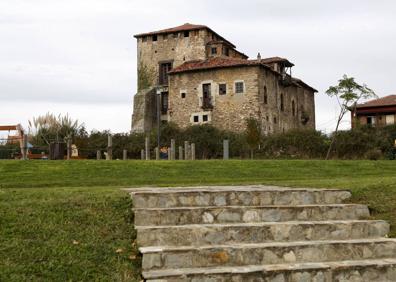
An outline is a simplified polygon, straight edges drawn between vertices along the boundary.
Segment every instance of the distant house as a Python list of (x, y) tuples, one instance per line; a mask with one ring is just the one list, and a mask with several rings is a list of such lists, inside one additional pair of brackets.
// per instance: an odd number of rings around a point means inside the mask
[(395, 124), (396, 116), (396, 95), (391, 95), (373, 100), (357, 105), (355, 109), (351, 111), (352, 128), (356, 127), (357, 124), (363, 125), (380, 126), (392, 125)]

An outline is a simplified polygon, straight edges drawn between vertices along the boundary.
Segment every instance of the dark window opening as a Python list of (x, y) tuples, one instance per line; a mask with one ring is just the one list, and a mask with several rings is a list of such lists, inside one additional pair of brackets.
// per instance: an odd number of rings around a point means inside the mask
[(181, 98), (185, 99), (184, 98), (186, 97), (186, 93), (184, 92), (182, 93), (181, 94)]
[(207, 122), (208, 120), (208, 115), (203, 115), (203, 122)]
[(212, 47), (211, 50), (211, 54), (213, 55), (217, 54), (217, 48), (216, 47)]
[(277, 118), (275, 116), (273, 119), (273, 123), (276, 124), (277, 122)]
[(203, 84), (202, 87), (203, 92), (202, 103), (202, 108), (204, 109), (208, 109), (212, 108), (211, 97), (211, 85), (210, 83), (208, 84)]
[(375, 117), (370, 116), (368, 117), (367, 118), (367, 124), (370, 125), (375, 125)]
[(143, 37), (142, 38), (142, 42), (146, 42), (147, 41), (147, 37), (145, 36)]
[(168, 73), (172, 68), (172, 63), (170, 62), (166, 62), (168, 63), (162, 63), (160, 64), (159, 75), (159, 85), (164, 85), (168, 84)]
[(269, 122), (269, 116), (267, 114), (266, 119), (266, 121)]
[(264, 88), (264, 97), (263, 101), (264, 99), (264, 104), (268, 104), (268, 98), (267, 89), (265, 85)]
[(157, 35), (153, 35), (152, 37), (152, 41), (157, 41), (158, 40), (158, 36)]
[(163, 40), (167, 40), (168, 36), (168, 34), (164, 34), (163, 36)]
[(292, 104), (292, 115), (295, 116), (295, 103), (293, 99)]
[(224, 54), (225, 56), (229, 56), (229, 48), (225, 47), (224, 50)]
[(166, 114), (168, 110), (168, 92), (162, 92), (161, 95), (161, 112), (162, 114)]
[(283, 94), (281, 94), (280, 99), (280, 107), (281, 111), (284, 111), (284, 98)]
[(226, 84), (219, 84), (219, 95), (226, 95), (226, 91), (227, 93), (226, 89), (226, 87), (227, 89)]
[(193, 120), (195, 123), (199, 122), (199, 116), (195, 115), (194, 117), (193, 115)]
[(236, 82), (235, 85), (235, 93), (243, 93), (244, 91), (244, 83), (242, 82)]
[(189, 37), (190, 33), (189, 31), (184, 31), (184, 37)]

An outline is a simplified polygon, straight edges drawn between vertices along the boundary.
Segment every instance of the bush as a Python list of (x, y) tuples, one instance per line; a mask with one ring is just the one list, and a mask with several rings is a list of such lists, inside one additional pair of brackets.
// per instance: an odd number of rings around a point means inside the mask
[(382, 158), (383, 156), (382, 151), (381, 151), (377, 149), (372, 149), (374, 150), (369, 150), (366, 154), (366, 158), (370, 160), (378, 160)]

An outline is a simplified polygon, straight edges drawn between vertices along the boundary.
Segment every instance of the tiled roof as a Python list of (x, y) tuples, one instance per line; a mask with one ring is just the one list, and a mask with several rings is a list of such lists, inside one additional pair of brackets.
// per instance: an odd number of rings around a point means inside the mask
[(134, 35), (135, 39), (140, 37), (158, 34), (166, 34), (176, 32), (188, 31), (206, 29), (217, 35), (220, 38), (235, 48), (236, 46), (218, 34), (210, 28), (204, 25), (194, 25), (196, 24), (185, 23), (185, 24), (175, 27), (151, 32)]
[(395, 106), (396, 104), (396, 95), (390, 95), (377, 99), (373, 100), (360, 104), (357, 105), (357, 108), (376, 107), (389, 106)]
[(169, 73), (175, 73), (191, 71), (217, 68), (232, 67), (239, 66), (243, 66), (264, 65), (256, 60), (248, 60), (235, 58), (213, 57), (206, 60), (198, 60), (190, 61), (186, 62), (179, 66), (171, 70)]
[(285, 64), (291, 67), (295, 65), (294, 64), (287, 60), (287, 59), (279, 57), (272, 57), (268, 58), (260, 59), (262, 60), (260, 61), (266, 64), (269, 64), (281, 62), (287, 63)]

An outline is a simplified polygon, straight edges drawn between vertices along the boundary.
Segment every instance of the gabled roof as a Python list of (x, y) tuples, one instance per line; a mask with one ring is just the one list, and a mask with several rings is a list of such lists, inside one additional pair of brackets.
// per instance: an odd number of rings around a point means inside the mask
[(372, 100), (369, 101), (361, 104), (359, 104), (355, 107), (360, 108), (376, 107), (391, 106), (396, 106), (396, 95), (390, 95), (378, 99)]
[(153, 35), (166, 34), (177, 32), (188, 31), (198, 30), (205, 29), (209, 30), (221, 39), (229, 44), (234, 48), (237, 47), (229, 41), (224, 38), (210, 28), (204, 25), (198, 25), (189, 23), (185, 23), (185, 24), (175, 27), (156, 31), (134, 35), (135, 39), (136, 38)]
[(295, 65), (285, 58), (277, 57), (269, 57), (271, 58), (267, 58), (261, 59), (261, 62), (266, 64), (270, 64), (283, 62), (287, 67), (292, 67)]
[[(198, 60), (190, 61), (186, 62), (179, 66), (171, 70), (169, 73), (178, 73), (192, 71), (211, 69), (217, 68), (221, 68), (241, 66), (255, 66), (264, 65), (256, 60), (250, 60), (235, 58), (214, 57), (204, 60)], [(266, 64), (265, 66), (269, 68)]]

